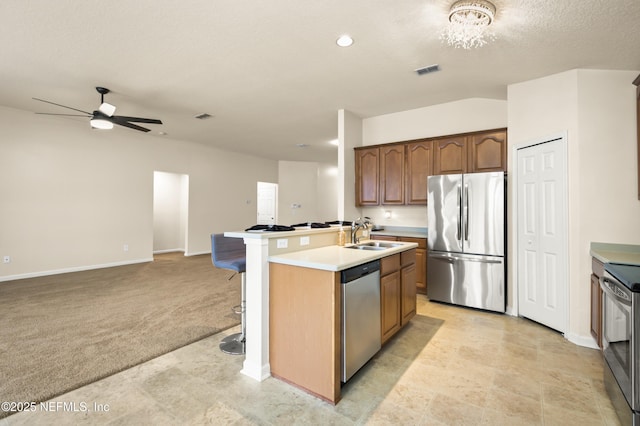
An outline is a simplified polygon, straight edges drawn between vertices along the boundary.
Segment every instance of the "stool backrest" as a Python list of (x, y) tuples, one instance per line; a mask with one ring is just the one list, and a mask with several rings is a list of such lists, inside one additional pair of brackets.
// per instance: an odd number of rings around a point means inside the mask
[(242, 238), (235, 238), (225, 237), (224, 234), (211, 234), (212, 258), (212, 262), (217, 268), (230, 269), (239, 272), (244, 272), (246, 268), (246, 250), (244, 242)]

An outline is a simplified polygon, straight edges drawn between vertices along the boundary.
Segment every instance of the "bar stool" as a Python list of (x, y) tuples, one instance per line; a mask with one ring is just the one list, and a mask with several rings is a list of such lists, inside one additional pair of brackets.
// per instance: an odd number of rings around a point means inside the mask
[(246, 301), (245, 297), (246, 287), (246, 250), (243, 239), (226, 237), (222, 234), (211, 234), (212, 260), (213, 264), (218, 268), (231, 270), (235, 273), (228, 279), (231, 279), (236, 273), (240, 273), (241, 279), (241, 304), (233, 307), (232, 310), (237, 314), (241, 314), (241, 332), (230, 335), (226, 337), (221, 341), (219, 346), (222, 351), (229, 354), (240, 355), (245, 353), (246, 334), (245, 315)]

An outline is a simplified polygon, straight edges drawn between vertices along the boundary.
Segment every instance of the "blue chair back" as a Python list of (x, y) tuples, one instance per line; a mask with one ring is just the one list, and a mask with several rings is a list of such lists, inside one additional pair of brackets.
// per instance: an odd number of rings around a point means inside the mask
[(225, 237), (224, 234), (211, 234), (212, 262), (217, 268), (228, 269), (241, 273), (246, 271), (246, 250), (244, 242), (242, 238), (235, 238)]

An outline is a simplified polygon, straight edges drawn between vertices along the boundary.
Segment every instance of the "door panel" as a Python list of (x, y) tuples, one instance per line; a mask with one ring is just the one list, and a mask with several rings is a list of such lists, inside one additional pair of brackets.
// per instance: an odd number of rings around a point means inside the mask
[(257, 224), (263, 224), (272, 225), (276, 224), (277, 218), (277, 193), (278, 185), (273, 183), (259, 182), (257, 184)]
[(462, 228), (461, 217), (462, 175), (440, 175), (440, 176), (428, 176), (428, 203), (427, 207), (428, 223), (428, 242), (429, 250), (452, 252), (462, 252)]
[(520, 149), (517, 153), (517, 211), (518, 223), (517, 227), (518, 239), (517, 255), (518, 263), (517, 283), (519, 291), (519, 314), (563, 333), (566, 329), (568, 306), (567, 296), (568, 290), (567, 274), (568, 260), (567, 246), (566, 199), (567, 195), (565, 142), (563, 138)]
[(505, 252), (504, 233), (505, 218), (504, 175), (501, 171), (491, 173), (480, 173), (463, 175), (463, 222), (464, 234), (463, 246), (464, 252), (470, 254), (478, 254), (498, 256), (504, 256)]
[(438, 301), (500, 312), (505, 312), (505, 269), (503, 257), (498, 257), (467, 255), (456, 255), (448, 253), (430, 253), (428, 255), (428, 267), (430, 278), (427, 293), (430, 300)]

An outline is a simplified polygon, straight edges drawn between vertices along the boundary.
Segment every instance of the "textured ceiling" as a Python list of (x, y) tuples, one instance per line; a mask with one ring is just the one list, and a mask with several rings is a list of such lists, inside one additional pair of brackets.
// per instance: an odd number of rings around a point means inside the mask
[[(152, 132), (140, 136), (186, 140), (275, 159), (337, 162), (337, 151), (326, 142), (337, 137), (337, 110), (346, 108), (362, 118), (473, 97), (506, 99), (507, 85), (577, 68), (640, 70), (640, 0), (496, 0), (497, 14), (493, 28), (498, 40), (480, 49), (468, 51), (447, 47), (439, 40), (452, 0), (305, 0), (135, 0), (3, 0), (0, 4), (0, 105), (35, 112), (67, 112), (31, 99), (37, 97), (92, 112), (99, 104), (98, 85), (112, 89), (106, 100), (118, 107), (117, 114), (161, 118), (164, 125), (150, 125)], [(345, 32), (356, 40), (351, 48), (337, 48), (334, 40)], [(419, 76), (412, 70), (437, 63), (441, 66), (438, 73)], [(41, 116), (43, 120), (77, 120), (80, 127), (86, 119)], [(193, 116), (205, 112), (215, 116), (207, 121), (196, 120)], [(132, 132), (124, 128), (114, 129), (120, 132)], [(296, 144), (310, 145), (299, 149)]]

